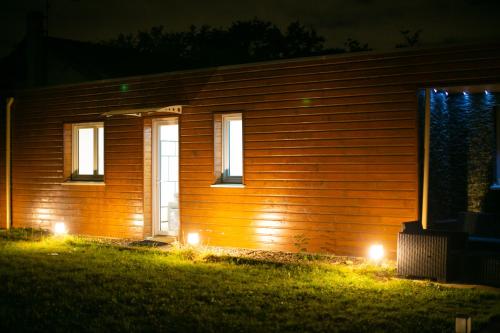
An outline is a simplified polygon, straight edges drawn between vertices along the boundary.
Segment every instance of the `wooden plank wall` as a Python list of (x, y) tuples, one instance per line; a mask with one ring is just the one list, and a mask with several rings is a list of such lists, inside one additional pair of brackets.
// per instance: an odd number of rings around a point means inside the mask
[[(120, 237), (142, 237), (151, 231), (150, 187), (144, 185), (150, 175), (150, 120), (126, 117), (113, 117), (105, 120), (105, 187), (60, 185), (63, 178), (63, 124), (70, 122), (99, 121), (101, 112), (145, 106), (187, 105), (180, 119), (181, 147), (180, 201), (182, 236), (194, 231), (199, 232), (203, 244), (284, 250), (306, 249), (341, 254), (364, 254), (369, 243), (382, 241), (393, 254), (396, 247), (396, 235), (404, 221), (415, 220), (418, 216), (418, 187), (417, 88), (425, 86), (500, 82), (500, 45), (302, 59), (151, 76), (28, 91), (19, 94), (15, 112), (13, 214), (14, 226), (38, 226), (61, 220), (68, 222), (71, 232)], [(244, 188), (213, 188), (213, 112), (240, 111), (244, 114)]]
[(85, 185), (64, 185), (63, 160), (64, 155), (63, 124), (102, 120), (95, 111), (86, 109), (69, 111), (65, 108), (55, 111), (39, 103), (29, 104), (27, 99), (19, 98), (15, 116), (15, 132), (13, 140), (13, 220), (14, 226), (50, 228), (56, 222), (66, 222), (71, 233), (121, 237), (142, 237), (143, 216), (142, 151), (142, 121), (138, 119), (119, 119), (105, 120), (105, 149), (106, 153), (105, 178), (105, 186)]

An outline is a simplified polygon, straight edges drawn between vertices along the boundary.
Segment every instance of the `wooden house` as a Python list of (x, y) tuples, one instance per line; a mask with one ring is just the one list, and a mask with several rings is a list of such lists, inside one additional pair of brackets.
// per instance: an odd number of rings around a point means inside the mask
[(176, 237), (180, 240), (218, 246), (363, 255), (370, 244), (382, 243), (390, 253), (395, 254), (397, 234), (403, 222), (420, 219), (422, 207), (423, 159), (418, 111), (418, 91), (427, 88), (494, 84), (500, 82), (500, 44), (314, 57), (177, 72), (16, 91), (4, 97), (0, 174), (0, 226), (46, 228), (64, 225), (70, 233), (139, 239), (166, 236)]

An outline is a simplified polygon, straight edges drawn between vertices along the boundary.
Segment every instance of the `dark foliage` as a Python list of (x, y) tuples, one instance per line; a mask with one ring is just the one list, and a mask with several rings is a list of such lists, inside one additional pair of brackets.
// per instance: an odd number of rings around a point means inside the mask
[(297, 21), (289, 24), (287, 28), (283, 31), (271, 22), (255, 18), (248, 21), (236, 21), (227, 28), (217, 28), (206, 25), (199, 27), (191, 26), (189, 30), (184, 32), (167, 32), (163, 26), (154, 27), (147, 31), (140, 31), (135, 34), (121, 34), (116, 38), (101, 42), (105, 45), (138, 52), (147, 56), (150, 60), (143, 71), (147, 72), (206, 67), (279, 59), (346, 52), (342, 49), (325, 49), (324, 45), (325, 39), (317, 33), (313, 27), (306, 26)]
[(367, 43), (363, 44), (362, 44), (357, 40), (350, 38), (348, 38), (344, 44), (348, 52), (353, 52), (370, 51), (372, 50), (368, 45)]
[(395, 48), (399, 48), (414, 47), (418, 46), (420, 42), (420, 38), (422, 31), (421, 29), (418, 30), (412, 33), (411, 32), (410, 30), (406, 30), (400, 31), (401, 34), (404, 40), (404, 42), (402, 43), (396, 44)]

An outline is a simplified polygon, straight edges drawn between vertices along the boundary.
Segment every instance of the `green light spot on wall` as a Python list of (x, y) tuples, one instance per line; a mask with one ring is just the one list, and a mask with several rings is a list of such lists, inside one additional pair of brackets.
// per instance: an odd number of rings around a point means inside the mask
[(302, 98), (302, 104), (305, 105), (310, 105), (312, 101), (311, 99), (307, 98)]
[(121, 84), (120, 87), (120, 91), (122, 92), (126, 92), (130, 89), (129, 88), (128, 84)]

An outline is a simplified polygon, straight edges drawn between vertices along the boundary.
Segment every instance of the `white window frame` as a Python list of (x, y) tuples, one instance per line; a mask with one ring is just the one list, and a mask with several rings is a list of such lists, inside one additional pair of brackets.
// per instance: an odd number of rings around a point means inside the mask
[(232, 184), (242, 184), (243, 174), (243, 169), (242, 172), (242, 176), (230, 176), (229, 172), (230, 170), (230, 160), (229, 156), (230, 152), (229, 139), (229, 122), (233, 120), (241, 120), (242, 122), (242, 170), (244, 165), (243, 156), (243, 119), (241, 113), (232, 113), (230, 114), (223, 114), (222, 117), (222, 165), (223, 169), (222, 176), (222, 182)]
[[(72, 125), (72, 172), (71, 179), (81, 181), (79, 180), (94, 181), (104, 181), (104, 169), (102, 175), (99, 174), (99, 154), (98, 129), (102, 127), (104, 132), (104, 122), (90, 122), (88, 123), (80, 123)], [(93, 151), (94, 155), (94, 159), (93, 175), (80, 175), (78, 170), (79, 162), (79, 138), (78, 131), (81, 129), (88, 129), (93, 128), (94, 140), (93, 139), (94, 147)]]

